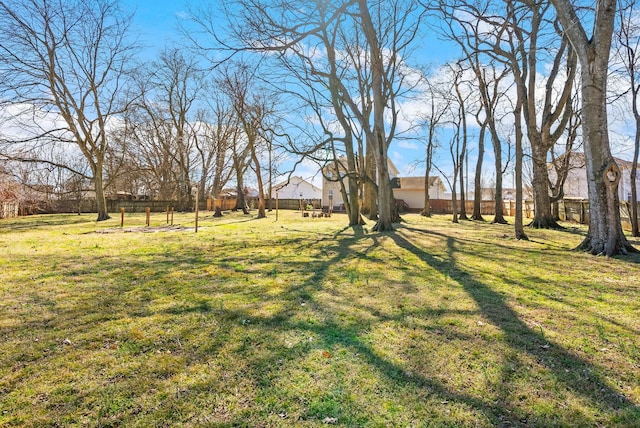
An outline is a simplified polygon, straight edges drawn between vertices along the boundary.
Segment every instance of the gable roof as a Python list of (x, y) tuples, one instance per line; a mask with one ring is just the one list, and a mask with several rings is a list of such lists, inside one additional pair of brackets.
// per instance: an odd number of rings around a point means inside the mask
[(273, 191), (278, 191), (290, 185), (297, 186), (304, 184), (310, 186), (313, 191), (321, 192), (322, 190), (306, 180), (299, 176), (293, 176), (288, 180), (280, 183), (273, 186)]
[[(586, 160), (585, 156), (583, 152), (571, 152), (567, 153), (564, 153), (556, 158), (556, 161), (561, 161), (567, 157), (567, 156), (571, 156), (570, 160), (570, 164), (572, 168), (584, 168), (586, 164)], [(614, 156), (613, 158), (617, 165), (622, 169), (632, 169), (632, 162), (618, 158)], [(548, 162), (551, 167), (553, 166), (553, 162)]]

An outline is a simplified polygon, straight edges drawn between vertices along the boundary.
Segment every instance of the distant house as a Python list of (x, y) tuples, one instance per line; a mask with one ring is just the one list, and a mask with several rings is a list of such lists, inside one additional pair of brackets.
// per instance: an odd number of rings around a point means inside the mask
[[(330, 162), (323, 170), (322, 195), (322, 206), (332, 206), (334, 210), (340, 210), (344, 209), (344, 202), (341, 191), (341, 184), (338, 178), (342, 177), (345, 185), (347, 194), (349, 194), (348, 181), (346, 178), (346, 171), (342, 170), (343, 169), (336, 170), (334, 163)], [(390, 178), (392, 179), (398, 176), (399, 172), (398, 170), (391, 160), (388, 160), (388, 166)], [(343, 159), (340, 163), (345, 164), (346, 160)]]
[[(585, 158), (583, 153), (572, 153), (569, 162), (569, 171), (564, 186), (564, 197), (575, 199), (588, 199), (588, 189)], [(617, 158), (613, 158), (621, 171), (621, 178), (618, 187), (619, 200), (624, 201), (630, 201), (631, 197), (631, 178), (632, 162)], [(551, 181), (555, 180), (556, 172), (552, 163), (548, 165)], [(640, 175), (636, 179), (636, 186), (640, 191)]]
[(287, 181), (272, 186), (272, 193), (271, 197), (275, 199), (277, 194), (278, 199), (302, 199), (307, 200), (318, 199), (318, 200), (322, 198), (322, 190), (311, 183), (298, 176), (293, 176)]
[[(415, 210), (424, 208), (425, 182), (425, 177), (400, 177), (398, 170), (391, 160), (388, 160), (389, 173), (395, 200), (403, 200), (406, 208)], [(344, 204), (341, 192), (341, 187), (335, 167), (331, 164), (323, 170), (323, 178), (322, 201), (323, 206), (327, 206), (331, 203), (334, 209), (339, 210), (343, 208)], [(429, 194), (431, 199), (442, 199), (446, 198), (445, 193), (446, 189), (440, 177), (434, 176), (429, 176)], [(345, 176), (345, 172), (340, 172), (340, 175)], [(344, 180), (347, 187), (347, 180)], [(349, 192), (348, 186), (346, 190)]]
[(0, 219), (5, 218), (17, 217), (18, 215), (20, 196), (20, 186), (14, 181), (5, 176), (0, 175)]
[[(425, 196), (425, 177), (396, 177), (392, 179), (393, 194), (396, 200), (402, 200), (409, 209), (420, 209), (424, 208)], [(440, 177), (436, 176), (429, 176), (429, 195), (430, 199), (448, 199), (445, 196), (446, 189)]]

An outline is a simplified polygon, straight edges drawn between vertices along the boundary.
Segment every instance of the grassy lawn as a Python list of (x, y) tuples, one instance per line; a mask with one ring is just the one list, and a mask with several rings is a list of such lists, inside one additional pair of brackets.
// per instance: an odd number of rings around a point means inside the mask
[[(217, 219), (203, 212), (198, 233), (193, 233), (193, 215), (175, 215), (183, 229), (144, 228), (144, 215), (127, 217), (125, 230), (119, 230), (119, 218), (96, 224), (93, 215), (38, 216), (0, 221), (0, 426), (377, 426), (531, 426), (640, 426), (640, 256), (608, 259), (569, 251), (581, 241), (585, 229), (569, 225), (566, 231), (528, 230), (531, 242), (514, 241), (512, 226), (471, 223), (451, 224), (448, 217), (425, 218), (409, 214), (393, 234), (371, 234), (370, 227), (346, 228), (346, 217), (337, 215), (329, 219), (302, 218), (299, 213), (280, 211), (277, 223), (273, 211), (266, 220), (234, 213)], [(152, 216), (152, 227), (164, 224), (164, 213)]]

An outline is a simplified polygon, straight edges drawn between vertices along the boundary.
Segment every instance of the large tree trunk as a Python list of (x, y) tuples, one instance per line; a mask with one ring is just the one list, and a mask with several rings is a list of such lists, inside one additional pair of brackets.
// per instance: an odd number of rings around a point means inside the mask
[(377, 195), (375, 182), (376, 172), (374, 149), (373, 145), (368, 140), (365, 148), (366, 154), (364, 164), (363, 194), (362, 211), (370, 220), (377, 220), (378, 216), (377, 199)]
[(104, 185), (103, 174), (101, 164), (98, 165), (93, 172), (94, 174), (95, 191), (96, 195), (97, 215), (97, 221), (102, 221), (110, 219), (110, 217), (107, 208), (106, 199), (104, 191)]
[(357, 0), (361, 17), (363, 31), (370, 48), (371, 85), (373, 101), (373, 127), (371, 131), (370, 138), (374, 145), (374, 150), (377, 173), (378, 197), (378, 220), (373, 230), (382, 232), (394, 230), (392, 224), (397, 214), (393, 197), (387, 163), (388, 159), (388, 144), (385, 131), (385, 119), (384, 114), (388, 99), (384, 92), (384, 65), (378, 37), (367, 4), (366, 0)]
[(452, 182), (451, 191), (452, 189), (452, 222), (454, 223), (459, 223), (458, 214), (457, 197), (456, 193), (457, 181), (457, 177), (458, 173), (457, 172), (458, 168), (456, 166), (454, 169), (454, 174)]
[(584, 240), (577, 248), (595, 254), (601, 254), (609, 256), (627, 252), (632, 249), (622, 230), (619, 206), (618, 187), (621, 176), (621, 171), (611, 155), (608, 136), (606, 100), (606, 68), (598, 68), (595, 57), (582, 66), (583, 134), (588, 186), (590, 219), (588, 233)]
[(516, 239), (521, 240), (529, 240), (524, 230), (523, 221), (523, 185), (522, 181), (523, 163), (523, 151), (522, 112), (523, 97), (522, 92), (522, 88), (518, 88), (518, 95), (514, 112), (515, 134), (515, 204), (516, 202), (514, 231)]
[(614, 161), (610, 149), (607, 121), (607, 82), (609, 58), (617, 4), (616, 0), (598, 0), (595, 10), (593, 38), (588, 37), (576, 13), (575, 6), (568, 0), (551, 0), (566, 33), (578, 56), (581, 66), (582, 115), (583, 141), (587, 174), (590, 209), (589, 229), (587, 235), (577, 248), (595, 254), (602, 254), (609, 256), (636, 251), (628, 242), (622, 230), (617, 189), (621, 177), (620, 170)]
[(388, 170), (386, 155), (382, 157), (379, 153), (376, 160), (378, 172), (378, 205), (379, 215), (378, 220), (373, 230), (382, 232), (383, 231), (389, 231), (393, 230), (394, 211), (392, 205), (395, 205)]
[(536, 228), (560, 228), (553, 216), (551, 206), (551, 198), (549, 194), (549, 178), (547, 164), (547, 157), (548, 151), (545, 144), (538, 140), (535, 144), (532, 142), (533, 179), (532, 181), (534, 197), (534, 218), (530, 226)]

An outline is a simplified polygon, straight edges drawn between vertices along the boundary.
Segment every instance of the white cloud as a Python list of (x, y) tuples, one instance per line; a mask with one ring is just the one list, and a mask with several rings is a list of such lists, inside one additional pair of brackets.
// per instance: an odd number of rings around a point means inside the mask
[(405, 140), (399, 140), (396, 145), (399, 148), (411, 150), (419, 150), (421, 146), (414, 142)]

